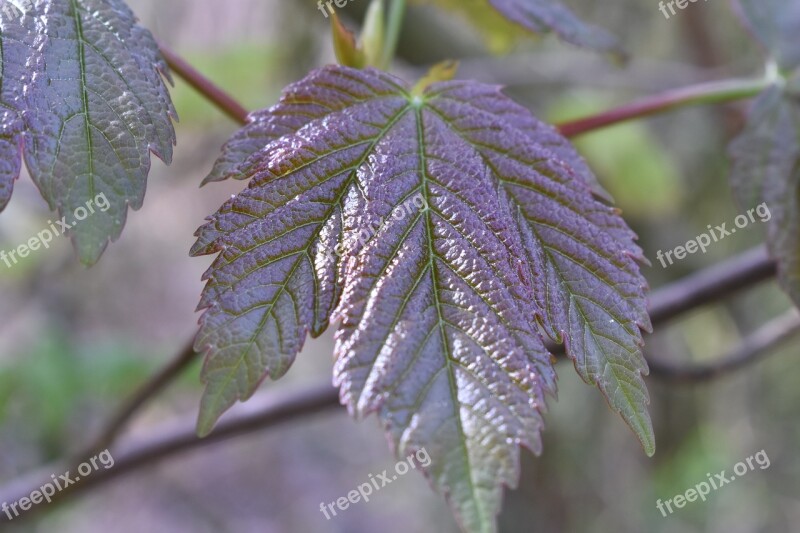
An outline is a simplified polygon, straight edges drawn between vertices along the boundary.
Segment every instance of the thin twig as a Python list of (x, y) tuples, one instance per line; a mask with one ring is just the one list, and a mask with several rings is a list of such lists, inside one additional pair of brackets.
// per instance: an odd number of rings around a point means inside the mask
[(78, 457), (80, 463), (83, 459), (109, 447), (132, 418), (150, 399), (156, 396), (168, 385), (182, 373), (191, 363), (195, 361), (198, 355), (193, 346), (193, 342), (189, 342), (168, 364), (137, 389), (131, 397), (127, 399), (114, 416), (111, 417), (95, 441), (84, 450)]
[(204, 96), (224, 113), (241, 125), (248, 124), (248, 111), (232, 97), (212, 82), (170, 49), (162, 44), (159, 45), (162, 54), (170, 68), (173, 71)]
[[(171, 423), (164, 428), (153, 430), (152, 437), (113, 453), (114, 463), (113, 468), (96, 470), (53, 496), (52, 503), (62, 502), (87, 490), (101, 486), (140, 468), (179, 453), (206, 446), (287, 422), (296, 420), (334, 408), (339, 407), (338, 392), (328, 384), (324, 384), (288, 393), (264, 395), (264, 401), (254, 399), (241, 410), (230, 414), (221, 420), (212, 434), (203, 439), (197, 437), (193, 418)], [(70, 470), (73, 475), (79, 461), (46, 465), (32, 474), (11, 482), (0, 489), (0, 502), (13, 503), (37, 490), (43, 485), (50, 482), (52, 474), (59, 475)], [(13, 519), (15, 523), (30, 518), (49, 506), (41, 504)], [(0, 523), (9, 522), (6, 514), (0, 512)]]
[[(220, 421), (214, 433), (204, 439), (197, 439), (193, 420), (182, 422), (179, 427), (165, 432), (154, 430), (155, 437), (115, 454), (115, 467), (94, 473), (56, 496), (59, 500), (100, 485), (133, 470), (177, 453), (276, 425), (288, 420), (293, 420), (339, 406), (338, 393), (327, 384), (274, 399), (270, 394), (268, 405), (255, 408), (252, 402), (243, 406), (243, 410), (229, 414)], [(722, 298), (736, 291), (769, 278), (774, 271), (774, 264), (767, 256), (763, 248), (757, 248), (717, 266), (685, 278), (654, 293), (650, 310), (655, 322), (663, 322), (693, 308)], [(760, 352), (768, 350), (784, 341), (800, 327), (787, 320), (771, 323), (743, 342), (741, 351), (705, 367), (691, 367), (685, 369), (650, 360), (651, 376), (664, 379), (681, 381), (709, 379), (742, 367), (747, 363), (758, 360)], [(158, 385), (145, 385), (134, 400), (129, 400), (119, 416), (112, 418), (114, 431), (107, 430), (109, 445), (126, 421), (150, 398), (144, 391), (158, 391), (179, 373), (169, 369), (180, 369), (187, 355), (185, 351), (160, 374), (164, 378), (154, 380)], [(70, 469), (70, 462), (39, 469), (36, 473), (12, 482), (0, 490), (0, 501), (12, 502), (30, 493), (49, 480), (49, 475)], [(7, 518), (0, 514), (0, 524)]]
[[(675, 89), (651, 96), (602, 113), (577, 120), (563, 123), (557, 126), (564, 136), (572, 137), (624, 121), (640, 118), (690, 105), (728, 102), (754, 96), (764, 89), (769, 83), (767, 79), (734, 79), (703, 83)], [(232, 97), (189, 64), (169, 48), (161, 44), (161, 52), (170, 68), (223, 112), (243, 126), (248, 123), (248, 111)], [(401, 20), (400, 15), (404, 5), (402, 0), (396, 0), (394, 4), (398, 12), (396, 20)]]
[(651, 373), (654, 377), (676, 383), (692, 383), (703, 382), (718, 378), (762, 359), (782, 344), (800, 333), (800, 317), (796, 310), (792, 310), (768, 323), (746, 338), (730, 353), (711, 362), (701, 364), (689, 365), (682, 363), (669, 363), (648, 357)]
[(635, 118), (640, 118), (690, 105), (717, 103), (727, 102), (752, 97), (756, 95), (767, 87), (769, 82), (765, 79), (726, 80), (711, 82), (670, 90), (660, 94), (654, 95), (596, 115), (558, 125), (559, 130), (565, 137), (572, 137)]
[[(249, 410), (231, 414), (224, 418), (209, 437), (200, 440), (196, 435), (193, 419), (171, 424), (166, 430), (153, 430), (155, 436), (114, 454), (114, 468), (94, 472), (55, 496), (53, 502), (60, 502), (171, 456), (298, 419), (340, 406), (338, 393), (328, 383), (275, 398), (268, 394), (263, 405), (248, 404)], [(769, 323), (744, 340), (739, 348), (731, 354), (709, 364), (686, 367), (663, 363), (651, 362), (651, 369), (661, 377), (683, 383), (706, 381), (726, 374), (760, 360), (782, 344), (800, 332), (800, 316), (794, 310)], [(57, 474), (75, 468), (63, 463), (40, 469), (37, 473), (7, 485), (0, 492), (0, 501), (13, 502), (29, 495), (51, 479), (48, 474)], [(16, 520), (27, 518), (44, 507), (36, 507)], [(0, 514), (0, 523), (7, 521), (7, 517)]]
[[(775, 272), (775, 264), (769, 257), (764, 247), (758, 247), (708, 269), (701, 271), (669, 285), (653, 293), (649, 310), (652, 323), (657, 326), (685, 312), (710, 302), (719, 300), (734, 292), (771, 278)], [(143, 406), (181, 373), (197, 356), (190, 342), (157, 374), (149, 380), (129, 399), (125, 402), (116, 415), (110, 419), (95, 442), (85, 449), (84, 456), (111, 446), (124, 427)], [(563, 345), (549, 345), (552, 353), (563, 354)], [(651, 375), (658, 376), (658, 368), (651, 368)]]
[(652, 293), (650, 299), (649, 313), (653, 325), (662, 324), (684, 313), (702, 305), (722, 299), (739, 290), (770, 279), (776, 274), (777, 269), (776, 264), (769, 256), (764, 246), (759, 246), (716, 265), (697, 272)]

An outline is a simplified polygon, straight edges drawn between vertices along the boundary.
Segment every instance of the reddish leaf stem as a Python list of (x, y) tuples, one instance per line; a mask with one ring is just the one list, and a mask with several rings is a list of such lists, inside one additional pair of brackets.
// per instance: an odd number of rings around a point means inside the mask
[(248, 121), (248, 111), (232, 97), (212, 82), (169, 48), (160, 43), (160, 50), (169, 67), (173, 71), (228, 116), (240, 124), (245, 125)]
[(601, 128), (629, 120), (648, 116), (691, 105), (720, 103), (749, 98), (755, 96), (769, 85), (769, 81), (765, 79), (724, 80), (705, 83), (671, 90), (639, 100), (599, 114), (560, 124), (558, 128), (565, 137), (572, 137)]

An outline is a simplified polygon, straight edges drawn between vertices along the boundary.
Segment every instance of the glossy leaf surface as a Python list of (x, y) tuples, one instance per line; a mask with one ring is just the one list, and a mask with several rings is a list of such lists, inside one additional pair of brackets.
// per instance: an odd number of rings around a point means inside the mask
[(592, 174), (564, 137), (503, 95), (498, 87), (459, 81), (436, 82), (413, 90), (399, 79), (379, 71), (327, 67), (288, 87), (278, 105), (253, 115), (251, 123), (232, 138), (210, 179), (250, 179), (247, 189), (227, 202), (199, 231), (193, 254), (219, 254), (205, 276), (208, 281), (200, 306), (204, 311), (195, 348), (208, 352), (203, 374), (206, 387), (199, 423), (200, 434), (209, 433), (220, 414), (238, 400), (249, 398), (264, 377), (278, 378), (287, 371), (308, 333), (318, 336), (332, 320), (341, 322), (336, 337), (334, 376), (344, 402), (356, 417), (378, 412), (399, 454), (425, 448), (433, 460), (426, 472), (434, 486), (446, 495), (467, 531), (493, 531), (503, 486), (516, 484), (520, 444), (538, 452), (546, 392), (555, 393), (555, 375), (538, 324), (553, 338), (564, 341), (583, 379), (598, 386), (636, 432), (649, 454), (654, 446), (647, 406), (640, 328), (649, 328), (644, 296), (645, 285), (636, 263), (642, 255), (617, 211), (594, 198)]
[[(5, 110), (0, 137), (0, 149), (8, 156), (17, 151), (0, 170), (0, 205), (18, 171), (19, 146), (24, 145), (24, 157), (31, 175), (50, 206), (73, 227), (69, 232), (81, 260), (89, 265), (97, 261), (109, 241), (119, 238), (129, 206), (137, 210), (142, 205), (152, 152), (169, 164), (175, 139), (172, 121), (175, 115), (162, 75), (167, 68), (150, 33), (136, 23), (133, 13), (121, 0), (31, 0), (29, 9), (22, 11), (12, 9), (0, 11), (0, 27), (2, 42), (2, 103)], [(108, 200), (82, 221), (76, 215), (76, 209), (83, 209), (101, 195)], [(12, 110), (17, 114), (13, 119), (7, 119)]]

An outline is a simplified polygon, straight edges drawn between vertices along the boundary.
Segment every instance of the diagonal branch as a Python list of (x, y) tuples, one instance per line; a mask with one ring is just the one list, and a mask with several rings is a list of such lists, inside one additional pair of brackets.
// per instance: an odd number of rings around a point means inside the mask
[(766, 79), (723, 80), (705, 83), (671, 90), (642, 99), (602, 113), (574, 121), (563, 123), (558, 126), (562, 134), (567, 137), (572, 137), (601, 128), (629, 120), (653, 115), (692, 105), (720, 103), (754, 97), (768, 86), (770, 82)]
[(650, 358), (648, 362), (653, 376), (676, 383), (692, 383), (703, 382), (718, 378), (761, 360), (782, 344), (794, 337), (800, 332), (800, 318), (796, 310), (792, 310), (768, 323), (743, 340), (739, 346), (730, 353), (712, 362), (686, 366), (685, 364), (669, 363)]
[(686, 312), (711, 302), (717, 301), (747, 287), (773, 278), (777, 271), (776, 263), (770, 258), (765, 246), (759, 246), (709, 268), (702, 270), (653, 292), (650, 297), (649, 312), (653, 325), (662, 324), (669, 321)]
[[(193, 419), (170, 424), (167, 429), (152, 431), (155, 436), (113, 454), (115, 459), (113, 468), (94, 472), (53, 497), (53, 503), (63, 501), (174, 455), (282, 424), (339, 407), (338, 392), (329, 385), (325, 384), (279, 396), (269, 394), (257, 405), (252, 401), (244, 410), (229, 415), (222, 419), (214, 433), (204, 439), (197, 438)], [(650, 361), (651, 368), (659, 377), (682, 383), (700, 382), (719, 377), (758, 361), (800, 332), (800, 316), (794, 310), (769, 323), (744, 340), (737, 350), (713, 363), (689, 367), (683, 367)], [(18, 480), (0, 489), (0, 501), (16, 502), (49, 481), (48, 473), (56, 474), (75, 469), (74, 463), (51, 465), (41, 469), (33, 475)], [(15, 520), (20, 521), (47, 507), (35, 507), (30, 511)], [(0, 523), (7, 522), (7, 517), (0, 513)]]
[(168, 364), (137, 389), (130, 398), (125, 401), (115, 414), (108, 421), (99, 435), (82, 453), (78, 454), (78, 458), (90, 456), (103, 450), (113, 444), (119, 434), (131, 419), (149, 400), (157, 395), (182, 373), (198, 356), (194, 349), (192, 340)]
[[(265, 395), (262, 401), (255, 400), (252, 404), (220, 421), (214, 433), (203, 439), (197, 437), (193, 418), (180, 421), (152, 431), (153, 436), (113, 453), (114, 463), (110, 469), (99, 469), (52, 496), (52, 503), (60, 503), (88, 490), (99, 487), (113, 480), (173, 455), (219, 442), (315, 414), (339, 406), (337, 391), (328, 384), (324, 384), (289, 393)], [(88, 455), (74, 461), (48, 465), (27, 476), (18, 479), (0, 488), (0, 502), (13, 503), (24, 497), (30, 497), (31, 493), (52, 480), (51, 475), (57, 476), (68, 471), (75, 473), (77, 465), (92, 457)], [(15, 523), (27, 519), (49, 507), (43, 503), (14, 518)], [(0, 524), (9, 522), (7, 514), (0, 512)]]
[(248, 111), (232, 97), (212, 82), (174, 52), (163, 44), (159, 44), (160, 51), (172, 71), (173, 71), (223, 112), (241, 125), (245, 125), (248, 120)]
[[(163, 431), (153, 431), (153, 437), (115, 453), (115, 465), (112, 469), (95, 472), (56, 496), (54, 501), (61, 501), (170, 456), (193, 449), (339, 407), (338, 392), (326, 384), (276, 397), (269, 393), (262, 404), (249, 403), (222, 419), (214, 433), (204, 439), (197, 438), (193, 420), (186, 420)], [(650, 310), (654, 323), (663, 323), (687, 311), (730, 295), (734, 292), (768, 279), (773, 275), (775, 267), (763, 248), (756, 248), (721, 264), (678, 281), (653, 293)], [(800, 320), (794, 312), (768, 324), (746, 339), (738, 350), (714, 363), (686, 368), (649, 359), (651, 375), (656, 378), (681, 382), (701, 381), (719, 377), (760, 359), (766, 353), (800, 332)], [(194, 357), (194, 351), (187, 347), (179, 356), (138, 392), (114, 418), (103, 435), (91, 448), (95, 451), (102, 445), (111, 445), (120, 431), (137, 410), (180, 373)], [(74, 462), (48, 466), (29, 476), (13, 481), (0, 489), (0, 501), (13, 502), (29, 494), (50, 480), (49, 475), (74, 469)], [(0, 524), (8, 518), (0, 512)], [(33, 511), (15, 520), (29, 516)]]

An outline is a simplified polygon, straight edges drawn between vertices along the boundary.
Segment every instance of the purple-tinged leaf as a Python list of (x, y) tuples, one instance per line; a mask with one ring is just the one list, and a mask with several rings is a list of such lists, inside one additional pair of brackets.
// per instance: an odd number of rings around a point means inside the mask
[(496, 87), (464, 82), (439, 82), (414, 91), (398, 79), (378, 71), (328, 67), (287, 88), (278, 106), (254, 115), (250, 124), (230, 141), (211, 179), (230, 177), (251, 180), (246, 190), (226, 203), (199, 232), (193, 254), (220, 253), (206, 275), (207, 285), (199, 307), (204, 310), (196, 348), (208, 351), (203, 376), (206, 386), (198, 428), (205, 435), (225, 408), (250, 396), (264, 377), (278, 378), (287, 371), (308, 333), (319, 335), (332, 319), (342, 321), (337, 333), (335, 375), (343, 402), (356, 417), (378, 412), (399, 454), (425, 448), (433, 460), (425, 471), (435, 488), (445, 494), (466, 531), (494, 531), (503, 487), (517, 482), (520, 444), (539, 453), (545, 394), (555, 392), (555, 375), (536, 321), (541, 321), (550, 336), (564, 341), (583, 378), (598, 385), (652, 453), (652, 431), (646, 409), (640, 327), (648, 327), (643, 282), (635, 261), (642, 256), (618, 212), (592, 198), (593, 175), (565, 139), (505, 97)]
[(21, 164), (22, 140), (18, 116), (15, 111), (0, 108), (0, 212), (4, 209), (11, 197), (15, 180), (19, 177)]
[[(729, 151), (733, 162), (731, 181), (741, 206), (746, 209), (759, 209), (760, 216), (767, 212), (771, 215), (768, 226), (768, 242), (772, 255), (777, 259), (779, 280), (782, 286), (793, 299), (796, 305), (800, 307), (800, 102), (785, 94), (779, 87), (773, 87), (760, 95), (755, 102), (744, 131), (731, 143)], [(766, 203), (766, 209), (757, 207)]]
[[(69, 232), (81, 260), (88, 264), (95, 263), (109, 242), (119, 237), (129, 208), (138, 209), (142, 205), (152, 152), (169, 164), (175, 137), (171, 119), (176, 116), (162, 77), (167, 68), (150, 33), (136, 24), (134, 15), (122, 0), (35, 0), (32, 7), (23, 13), (3, 16), (3, 88), (10, 84), (15, 95), (10, 107), (17, 110), (24, 119), (25, 160), (32, 177), (50, 206), (74, 226)], [(109, 202), (108, 210), (95, 209), (91, 216), (79, 222), (72, 216), (76, 209), (84, 207), (102, 193)], [(25, 65), (33, 72), (28, 76), (5, 73), (5, 64)], [(28, 47), (20, 46), (18, 41), (36, 44)]]
[[(196, 348), (210, 351), (202, 376), (207, 385), (198, 428), (201, 435), (209, 432), (218, 417), (236, 401), (248, 398), (267, 374), (274, 380), (285, 374), (308, 333), (319, 336), (326, 328), (340, 292), (336, 279), (340, 261), (331, 251), (339, 244), (348, 213), (345, 208), (357, 191), (355, 177), (371, 155), (370, 146), (382, 136), (382, 130), (406, 105), (389, 79), (363, 79), (349, 70), (317, 72), (302, 82), (289, 86), (278, 106), (254, 116), (256, 120), (227, 145), (229, 152), (249, 152), (254, 138), (274, 138), (272, 132), (294, 130), (261, 150), (244, 168), (252, 179), (247, 190), (225, 204), (200, 232), (192, 254), (222, 252), (205, 276), (209, 280), (199, 307), (208, 309), (202, 318)], [(299, 121), (309, 121), (304, 128)]]
[(773, 57), (781, 68), (790, 71), (800, 66), (800, 41), (797, 36), (800, 29), (800, 3), (795, 0), (736, 0), (735, 5), (742, 21), (755, 38), (760, 42)]
[(533, 278), (538, 317), (551, 338), (564, 342), (579, 374), (587, 382), (598, 386), (614, 410), (618, 411), (639, 437), (648, 454), (654, 453), (655, 442), (647, 408), (649, 397), (641, 375), (648, 372), (641, 350), (642, 342), (640, 328), (650, 330), (645, 297), (646, 283), (639, 272), (637, 261), (644, 261), (641, 251), (634, 243), (635, 236), (615, 210), (592, 198), (593, 177), (571, 145), (553, 128), (540, 122), (494, 87), (455, 82), (442, 85), (429, 105), (452, 129), (477, 150), (519, 210), (518, 225)]
[(510, 21), (519, 25), (531, 32), (538, 34), (552, 32), (556, 34), (565, 41), (575, 45), (599, 51), (623, 55), (618, 40), (612, 35), (606, 31), (583, 22), (562, 3), (556, 0), (488, 0), (489, 4), (503, 16)]
[(9, 4), (0, 9), (0, 212), (5, 208), (11, 197), (15, 181), (20, 175), (24, 127), (22, 115), (27, 106), (25, 86), (31, 83), (34, 75), (42, 70), (42, 58), (37, 49), (42, 39), (36, 36), (32, 17), (22, 17), (23, 13), (15, 6)]
[(729, 146), (732, 168), (731, 181), (738, 201), (745, 210), (756, 210), (761, 217), (768, 215), (767, 240), (772, 255), (778, 260), (778, 282), (800, 308), (800, 41), (800, 4), (792, 0), (738, 0), (737, 4), (744, 23), (767, 49), (776, 65), (771, 73), (775, 82), (759, 95), (754, 104), (743, 132)]

